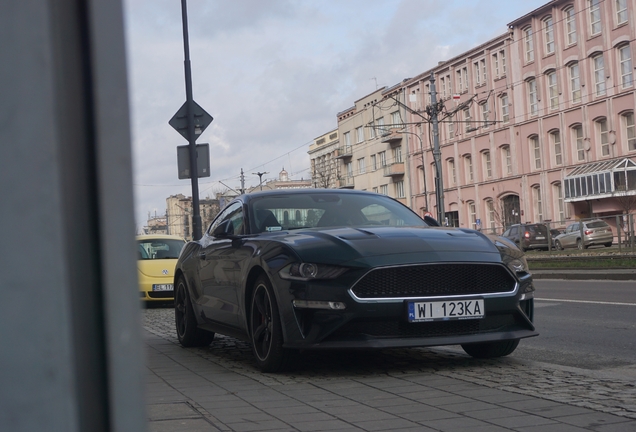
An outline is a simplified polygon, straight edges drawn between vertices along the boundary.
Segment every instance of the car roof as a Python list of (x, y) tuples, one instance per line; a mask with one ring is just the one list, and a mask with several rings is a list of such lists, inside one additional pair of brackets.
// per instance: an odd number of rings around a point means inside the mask
[(339, 194), (362, 195), (369, 195), (380, 196), (392, 199), (392, 198), (386, 195), (373, 192), (347, 189), (331, 189), (309, 188), (303, 189), (285, 189), (262, 191), (252, 192), (248, 194), (241, 195), (237, 198), (246, 203), (254, 199), (266, 196), (281, 195), (310, 194), (314, 195), (321, 194), (332, 194), (336, 193)]

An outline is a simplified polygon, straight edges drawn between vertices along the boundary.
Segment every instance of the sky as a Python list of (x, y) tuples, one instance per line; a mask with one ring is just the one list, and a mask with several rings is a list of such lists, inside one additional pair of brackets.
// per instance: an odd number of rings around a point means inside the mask
[[(337, 113), (354, 105), (355, 101), (379, 88), (396, 84), (506, 32), (507, 24), (545, 4), (547, 0), (188, 0), (187, 5), (189, 49), (194, 100), (215, 119), (197, 140), (197, 144), (209, 143), (211, 176), (198, 179), (200, 199), (214, 198), (216, 193), (240, 188), (240, 173), (243, 168), (246, 187), (258, 185), (259, 177), (253, 173), (264, 172), (263, 181), (276, 178), (283, 167), (294, 180), (310, 179), (308, 148), (315, 138), (337, 128)], [(175, 194), (193, 195), (190, 179), (178, 179), (177, 146), (187, 145), (187, 141), (167, 123), (185, 101), (184, 47), (181, 0), (124, 0), (134, 182), (135, 216), (138, 229), (147, 224), (148, 216), (164, 216), (166, 209), (166, 198)]]

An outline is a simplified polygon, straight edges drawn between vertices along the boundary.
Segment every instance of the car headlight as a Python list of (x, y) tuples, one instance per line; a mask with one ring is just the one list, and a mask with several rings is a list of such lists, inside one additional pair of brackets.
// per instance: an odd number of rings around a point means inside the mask
[(527, 273), (529, 272), (529, 268), (526, 260), (524, 256), (520, 258), (514, 258), (507, 262), (508, 267), (516, 274)]
[(279, 271), (279, 276), (284, 279), (299, 280), (328, 279), (332, 279), (336, 278), (345, 272), (348, 268), (320, 264), (306, 263), (293, 263), (288, 265)]

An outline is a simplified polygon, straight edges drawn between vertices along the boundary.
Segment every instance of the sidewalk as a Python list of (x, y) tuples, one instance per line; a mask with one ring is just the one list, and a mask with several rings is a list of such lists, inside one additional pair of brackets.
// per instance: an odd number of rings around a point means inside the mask
[[(471, 382), (465, 373), (455, 372), (453, 365), (424, 361), (421, 368), (400, 370), (394, 363), (383, 369), (383, 365), (374, 366), (371, 371), (343, 366), (334, 370), (313, 370), (309, 364), (298, 374), (261, 374), (252, 364), (244, 345), (228, 338), (215, 341), (210, 349), (182, 349), (167, 331), (168, 322), (164, 328), (146, 329), (148, 377), (147, 396), (149, 432), (263, 431), (455, 431), (488, 432), (511, 431), (571, 432), (580, 431), (636, 431), (636, 420), (629, 414), (617, 415), (582, 406), (579, 400), (569, 404), (520, 393), (513, 388), (504, 386), (494, 387), (477, 378)], [(505, 374), (501, 362), (489, 364), (490, 373)], [(541, 374), (547, 385), (551, 385), (550, 371), (532, 371)], [(512, 367), (507, 373), (516, 373)]]

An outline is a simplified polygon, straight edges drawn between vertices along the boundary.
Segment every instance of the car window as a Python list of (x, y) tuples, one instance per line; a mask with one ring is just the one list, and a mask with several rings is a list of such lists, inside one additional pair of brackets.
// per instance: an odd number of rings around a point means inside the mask
[(428, 226), (425, 222), (408, 208), (390, 198), (381, 195), (341, 193), (335, 191), (331, 193), (307, 194), (300, 192), (296, 194), (284, 193), (277, 195), (269, 195), (253, 199), (250, 203), (250, 213), (252, 232), (267, 232), (293, 229), (323, 227), (382, 225), (395, 226)]
[(513, 236), (517, 236), (518, 234), (518, 227), (512, 227), (510, 231), (510, 235)]
[(509, 228), (508, 230), (504, 231), (504, 233), (502, 235), (505, 237), (509, 236), (511, 231)]
[(587, 227), (590, 228), (605, 228), (609, 226), (606, 222), (602, 221), (592, 221), (594, 222), (590, 222), (586, 223)]
[(221, 212), (214, 221), (213, 221), (208, 229), (207, 234), (211, 236), (216, 227), (227, 220), (232, 220), (231, 229), (232, 232), (228, 232), (228, 234), (232, 234), (239, 235), (244, 233), (242, 202), (234, 202)]
[(175, 239), (147, 239), (147, 240), (138, 240), (138, 259), (144, 260), (165, 259), (177, 259), (185, 243), (185, 240)]

